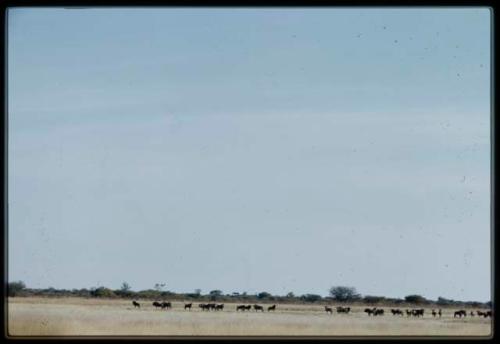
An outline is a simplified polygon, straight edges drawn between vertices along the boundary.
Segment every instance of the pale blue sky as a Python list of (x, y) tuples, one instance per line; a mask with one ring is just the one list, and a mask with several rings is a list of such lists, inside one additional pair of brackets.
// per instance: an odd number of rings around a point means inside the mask
[(331, 285), (354, 285), (361, 294), (400, 297), (410, 294), (480, 301), (490, 301), (490, 14), (487, 8), (372, 9), (308, 8), (120, 8), (71, 10), (58, 8), (17, 8), (8, 10), (9, 194), (9, 279), (22, 279), (31, 287), (82, 288), (102, 285), (116, 289), (125, 280), (137, 291), (165, 282), (169, 290), (181, 292), (220, 290), (224, 292), (318, 293), (325, 296)]

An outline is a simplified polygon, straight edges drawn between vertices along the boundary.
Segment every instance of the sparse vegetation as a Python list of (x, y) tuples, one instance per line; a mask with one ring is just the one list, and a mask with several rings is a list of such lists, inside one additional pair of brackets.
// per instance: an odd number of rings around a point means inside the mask
[(246, 312), (242, 314), (236, 312), (236, 303), (225, 304), (224, 311), (212, 312), (203, 311), (196, 306), (190, 311), (184, 310), (184, 302), (172, 302), (172, 309), (163, 311), (155, 310), (151, 304), (142, 303), (140, 309), (133, 307), (131, 300), (94, 298), (51, 298), (15, 297), (9, 299), (9, 332), (10, 336), (29, 335), (78, 336), (85, 335), (140, 335), (144, 336), (159, 335), (241, 335), (245, 336), (262, 335), (329, 335), (333, 336), (346, 335), (425, 335), (451, 335), (486, 336), (491, 333), (492, 325), (491, 320), (477, 317), (471, 318), (453, 319), (454, 309), (445, 309), (442, 318), (430, 318), (426, 311), (427, 319), (411, 319), (389, 315), (374, 317), (367, 316), (363, 311), (364, 306), (352, 306), (349, 315), (325, 314), (324, 305), (279, 303), (275, 312)]
[(364, 304), (369, 305), (401, 306), (424, 305), (435, 307), (464, 307), (491, 308), (491, 302), (463, 301), (457, 301), (440, 297), (435, 301), (429, 300), (419, 295), (407, 295), (405, 299), (389, 298), (383, 296), (359, 295), (354, 287), (334, 287), (330, 289), (330, 296), (323, 297), (316, 294), (306, 294), (298, 296), (291, 292), (284, 295), (273, 295), (268, 292), (261, 292), (253, 295), (246, 292), (234, 292), (224, 295), (221, 290), (212, 290), (207, 295), (202, 294), (201, 289), (196, 289), (190, 293), (175, 293), (167, 290), (161, 291), (162, 287), (158, 284), (159, 288), (133, 291), (127, 282), (122, 283), (120, 289), (113, 290), (105, 287), (99, 287), (76, 289), (71, 290), (50, 288), (40, 289), (29, 289), (22, 281), (8, 282), (8, 292), (10, 297), (68, 297), (124, 299), (133, 300), (131, 299), (153, 300), (168, 299), (174, 301), (188, 300), (202, 302), (214, 301), (223, 302), (242, 302), (246, 303), (269, 302), (277, 302), (293, 304), (312, 304), (324, 302), (331, 303), (339, 302), (360, 305)]

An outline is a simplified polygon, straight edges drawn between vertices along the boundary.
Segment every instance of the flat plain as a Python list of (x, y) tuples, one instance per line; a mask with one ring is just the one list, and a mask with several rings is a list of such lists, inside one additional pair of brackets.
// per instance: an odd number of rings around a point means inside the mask
[(276, 312), (267, 312), (268, 303), (258, 303), (265, 306), (265, 312), (248, 311), (244, 312), (236, 312), (237, 303), (225, 303), (223, 311), (202, 311), (195, 301), (191, 311), (185, 310), (182, 302), (172, 302), (172, 308), (168, 310), (154, 309), (151, 301), (137, 300), (142, 304), (140, 309), (134, 308), (131, 301), (123, 300), (72, 298), (51, 298), (17, 297), (8, 299), (8, 335), (13, 336), (178, 336), (417, 336), (490, 336), (492, 329), (492, 318), (477, 317), (453, 318), (454, 308), (443, 309), (442, 318), (433, 318), (430, 308), (426, 308), (424, 318), (391, 315), (389, 307), (384, 307), (386, 314), (382, 316), (369, 316), (363, 311), (366, 306), (351, 307), (351, 313), (347, 314), (327, 314), (324, 309), (324, 305), (277, 304)]

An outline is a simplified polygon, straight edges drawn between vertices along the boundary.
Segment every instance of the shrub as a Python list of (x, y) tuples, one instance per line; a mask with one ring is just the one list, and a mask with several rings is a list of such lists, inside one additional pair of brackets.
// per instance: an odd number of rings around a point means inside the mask
[(301, 296), (300, 299), (307, 302), (316, 302), (322, 299), (323, 298), (319, 295), (315, 294), (305, 294)]
[(258, 299), (268, 299), (272, 298), (272, 295), (270, 293), (266, 292), (262, 292), (257, 295)]
[(409, 303), (418, 304), (426, 304), (430, 302), (422, 296), (420, 295), (409, 295), (405, 297), (405, 301)]
[(90, 292), (90, 295), (93, 297), (111, 298), (116, 297), (116, 294), (110, 289), (104, 287), (101, 287), (97, 288), (92, 288)]
[(363, 302), (370, 304), (373, 304), (380, 303), (386, 300), (386, 298), (381, 296), (364, 296), (363, 298)]
[(22, 295), (24, 290), (26, 289), (26, 286), (24, 282), (22, 281), (16, 281), (8, 283), (8, 296), (12, 296), (13, 297)]

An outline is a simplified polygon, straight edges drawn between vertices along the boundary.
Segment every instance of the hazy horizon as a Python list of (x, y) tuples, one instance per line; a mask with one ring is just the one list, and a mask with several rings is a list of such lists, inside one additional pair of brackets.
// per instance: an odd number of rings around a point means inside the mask
[(22, 280), (31, 288), (79, 289), (103, 286), (116, 289), (126, 280), (134, 290), (153, 289), (156, 283), (166, 283), (165, 290), (181, 292), (220, 290), (227, 293), (316, 294), (326, 296), (331, 285), (354, 286), (360, 294), (400, 298), (416, 293), (434, 301), (439, 296), (459, 301), (491, 301), (490, 155), (491, 15), (489, 8), (153, 8), (61, 9), (63, 8), (9, 8), (8, 13), (8, 211), (8, 281)]

